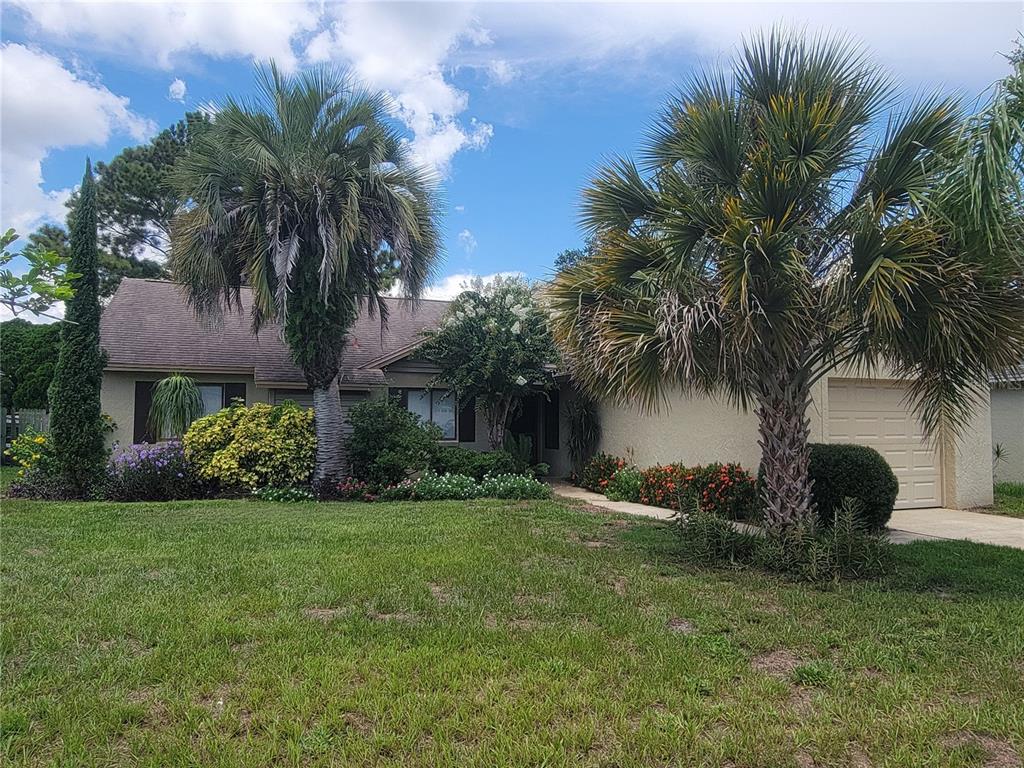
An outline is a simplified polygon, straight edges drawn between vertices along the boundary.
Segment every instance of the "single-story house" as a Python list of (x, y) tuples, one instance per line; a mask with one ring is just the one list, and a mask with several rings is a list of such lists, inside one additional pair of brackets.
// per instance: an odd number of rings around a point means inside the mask
[[(100, 340), (107, 354), (101, 406), (117, 425), (111, 440), (124, 444), (152, 439), (147, 426), (151, 388), (156, 381), (173, 372), (187, 373), (198, 381), (207, 411), (214, 412), (235, 398), (274, 403), (288, 399), (311, 406), (311, 394), (278, 333), (272, 328), (253, 336), (249, 326), (249, 298), (243, 290), (241, 313), (229, 313), (215, 323), (198, 320), (184, 301), (178, 287), (170, 282), (125, 278), (103, 314)], [(900, 482), (898, 507), (971, 507), (992, 504), (992, 468), (993, 420), (988, 397), (979, 404), (964, 438), (933, 444), (925, 440), (918, 420), (906, 407), (901, 382), (885, 376), (866, 378), (838, 372), (822, 379), (816, 387), (810, 416), (813, 441), (858, 443), (876, 447), (890, 463)], [(340, 382), (344, 404), (395, 393), (412, 410), (441, 427), (445, 441), (478, 450), (487, 449), (486, 429), (471, 403), (456, 403), (448, 391), (428, 387), (438, 370), (415, 354), (424, 330), (437, 326), (448, 304), (443, 301), (389, 299), (389, 326), (382, 331), (379, 319), (360, 314), (346, 342)], [(760, 460), (756, 418), (719, 401), (681, 395), (671, 398), (670, 407), (652, 415), (609, 402), (598, 405), (602, 434), (599, 450), (632, 459), (639, 466), (680, 461), (690, 464), (735, 460), (754, 472)], [(573, 394), (565, 385), (559, 391), (530, 399), (510, 429), (532, 437), (537, 460), (550, 464), (554, 476), (567, 475), (571, 466), (565, 446), (566, 425), (560, 403)]]

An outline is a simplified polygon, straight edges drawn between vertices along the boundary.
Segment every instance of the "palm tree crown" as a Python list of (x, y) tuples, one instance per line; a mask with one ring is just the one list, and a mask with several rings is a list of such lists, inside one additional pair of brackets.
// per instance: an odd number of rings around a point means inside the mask
[(302, 369), (318, 403), (318, 440), (333, 445), (331, 457), (318, 455), (318, 476), (340, 472), (339, 437), (325, 432), (341, 414), (333, 405), (344, 337), (361, 303), (386, 320), (386, 306), (380, 299), (384, 266), (394, 266), (405, 292), (416, 297), (431, 274), (438, 253), (437, 192), (431, 177), (411, 161), (405, 142), (388, 122), (386, 97), (360, 89), (346, 74), (320, 67), (286, 79), (274, 66), (258, 70), (258, 96), (250, 102), (230, 100), (217, 111), (213, 125), (176, 167), (175, 182), (188, 204), (174, 219), (170, 265), (197, 311), (207, 313), (237, 306), (242, 284), (253, 290), (253, 323), (256, 330), (269, 321), (280, 322), (296, 364)]
[(621, 158), (600, 170), (584, 194), (582, 222), (596, 239), (594, 255), (557, 275), (548, 290), (555, 335), (576, 375), (593, 392), (655, 408), (670, 388), (725, 396), (743, 407), (755, 406), (760, 420), (768, 522), (783, 524), (810, 514), (806, 408), (812, 383), (840, 363), (866, 369), (883, 365), (908, 381), (911, 400), (931, 433), (961, 426), (992, 371), (1017, 363), (1024, 348), (1024, 303), (1019, 250), (995, 250), (975, 231), (985, 217), (963, 215), (973, 197), (962, 164), (965, 118), (955, 99), (926, 98), (893, 112), (893, 87), (856, 48), (834, 38), (813, 40), (774, 31), (746, 43), (731, 75), (700, 73), (666, 106), (644, 148), (642, 166)]

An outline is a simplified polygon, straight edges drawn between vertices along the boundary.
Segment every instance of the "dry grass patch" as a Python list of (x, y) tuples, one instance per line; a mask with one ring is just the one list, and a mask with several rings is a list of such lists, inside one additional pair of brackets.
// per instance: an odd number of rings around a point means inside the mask
[(784, 649), (775, 650), (756, 655), (751, 661), (751, 669), (781, 679), (789, 678), (792, 674), (802, 663), (802, 659), (792, 651)]
[(1021, 755), (1007, 740), (985, 733), (963, 730), (945, 736), (940, 740), (940, 744), (944, 749), (957, 754), (964, 753), (981, 752), (982, 768), (1021, 768), (1022, 764)]

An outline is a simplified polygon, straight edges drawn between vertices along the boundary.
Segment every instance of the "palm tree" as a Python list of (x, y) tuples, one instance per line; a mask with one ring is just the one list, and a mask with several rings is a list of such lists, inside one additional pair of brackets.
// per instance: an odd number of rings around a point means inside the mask
[(427, 280), (438, 256), (437, 191), (429, 175), (411, 161), (405, 142), (389, 123), (385, 96), (360, 89), (346, 74), (322, 67), (286, 79), (274, 65), (257, 70), (258, 96), (250, 101), (228, 100), (217, 112), (213, 125), (177, 164), (174, 182), (187, 203), (172, 225), (170, 268), (199, 314), (239, 307), (241, 285), (252, 289), (254, 331), (277, 322), (313, 393), (318, 442), (315, 481), (341, 478), (346, 465), (341, 431), (343, 416), (337, 379), (345, 336), (361, 306), (386, 322), (387, 312), (380, 295), (394, 265), (406, 293), (416, 298)]
[(152, 397), (148, 420), (150, 428), (156, 441), (166, 437), (181, 438), (193, 422), (203, 415), (203, 402), (201, 393), (195, 380), (178, 372), (158, 381), (152, 391)]
[(583, 194), (582, 223), (597, 240), (592, 256), (556, 275), (547, 292), (555, 336), (572, 370), (590, 392), (656, 409), (671, 389), (718, 396), (756, 412), (759, 422), (766, 524), (778, 528), (810, 519), (813, 507), (808, 469), (808, 409), (812, 384), (839, 365), (866, 371), (885, 367), (908, 381), (909, 401), (932, 436), (955, 435), (988, 385), (988, 374), (1018, 361), (1024, 347), (1024, 288), (1020, 276), (1020, 238), (997, 250), (978, 233), (988, 223), (1020, 218), (1019, 194), (973, 195), (971, 173), (961, 172), (972, 140), (957, 101), (930, 96), (893, 112), (894, 88), (855, 47), (834, 38), (805, 39), (776, 30), (746, 42), (731, 74), (698, 73), (661, 114), (645, 146), (644, 167), (620, 158), (601, 169)]

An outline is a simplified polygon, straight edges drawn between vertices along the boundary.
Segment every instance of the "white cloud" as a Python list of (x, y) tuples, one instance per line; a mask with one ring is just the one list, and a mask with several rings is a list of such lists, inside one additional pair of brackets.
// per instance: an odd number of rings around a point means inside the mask
[(491, 81), (499, 85), (506, 85), (516, 78), (519, 74), (517, 68), (505, 59), (494, 59), (489, 63), (487, 68)]
[(463, 205), (455, 205), (453, 209), (456, 212), (461, 213), (465, 211), (465, 206)]
[(524, 273), (516, 271), (502, 271), (484, 275), (476, 275), (472, 273), (457, 273), (449, 275), (425, 289), (422, 298), (450, 300), (470, 287), (471, 282), (478, 278), (482, 279), (486, 283), (497, 277), (524, 277)]
[(478, 24), (469, 5), (432, 3), (410, 4), (360, 2), (328, 6), (332, 18), (328, 26), (311, 40), (304, 53), (309, 61), (337, 61), (348, 65), (369, 86), (389, 91), (394, 99), (396, 115), (412, 132), (411, 150), (416, 160), (443, 176), (448, 174), (451, 159), (462, 149), (483, 149), (493, 135), (493, 126), (473, 118), (467, 122), (460, 117), (469, 107), (469, 95), (453, 85), (448, 79), (449, 59), (462, 45), (481, 46), (491, 43), (491, 34)]
[(36, 2), (32, 0), (15, 0), (15, 4), (44, 32), (61, 39), (131, 56), (144, 55), (162, 68), (170, 68), (174, 60), (196, 52), (219, 58), (248, 57), (258, 60), (275, 59), (284, 69), (293, 69), (298, 63), (292, 44), (295, 38), (316, 28), (319, 18), (318, 7), (312, 3), (292, 2), (155, 2), (103, 3), (62, 0), (51, 2)]
[(174, 101), (183, 102), (187, 91), (186, 82), (179, 78), (175, 78), (168, 87), (168, 97)]
[(458, 234), (457, 238), (460, 245), (467, 254), (471, 254), (476, 250), (478, 242), (472, 232), (468, 229), (464, 229)]
[(20, 311), (16, 316), (12, 313), (10, 308), (6, 305), (0, 305), (0, 322), (10, 320), (15, 318), (25, 320), (33, 324), (50, 324), (64, 318), (66, 309), (64, 302), (58, 302), (46, 312), (43, 316), (29, 311)]
[(0, 121), (2, 140), (0, 215), (3, 225), (25, 233), (44, 220), (63, 220), (66, 212), (63, 206), (72, 189), (43, 191), (42, 163), (52, 149), (80, 146), (103, 146), (114, 133), (126, 135), (141, 142), (156, 130), (155, 124), (129, 109), (129, 99), (113, 93), (104, 86), (68, 69), (54, 56), (12, 42), (0, 48), (0, 77), (3, 99)]

